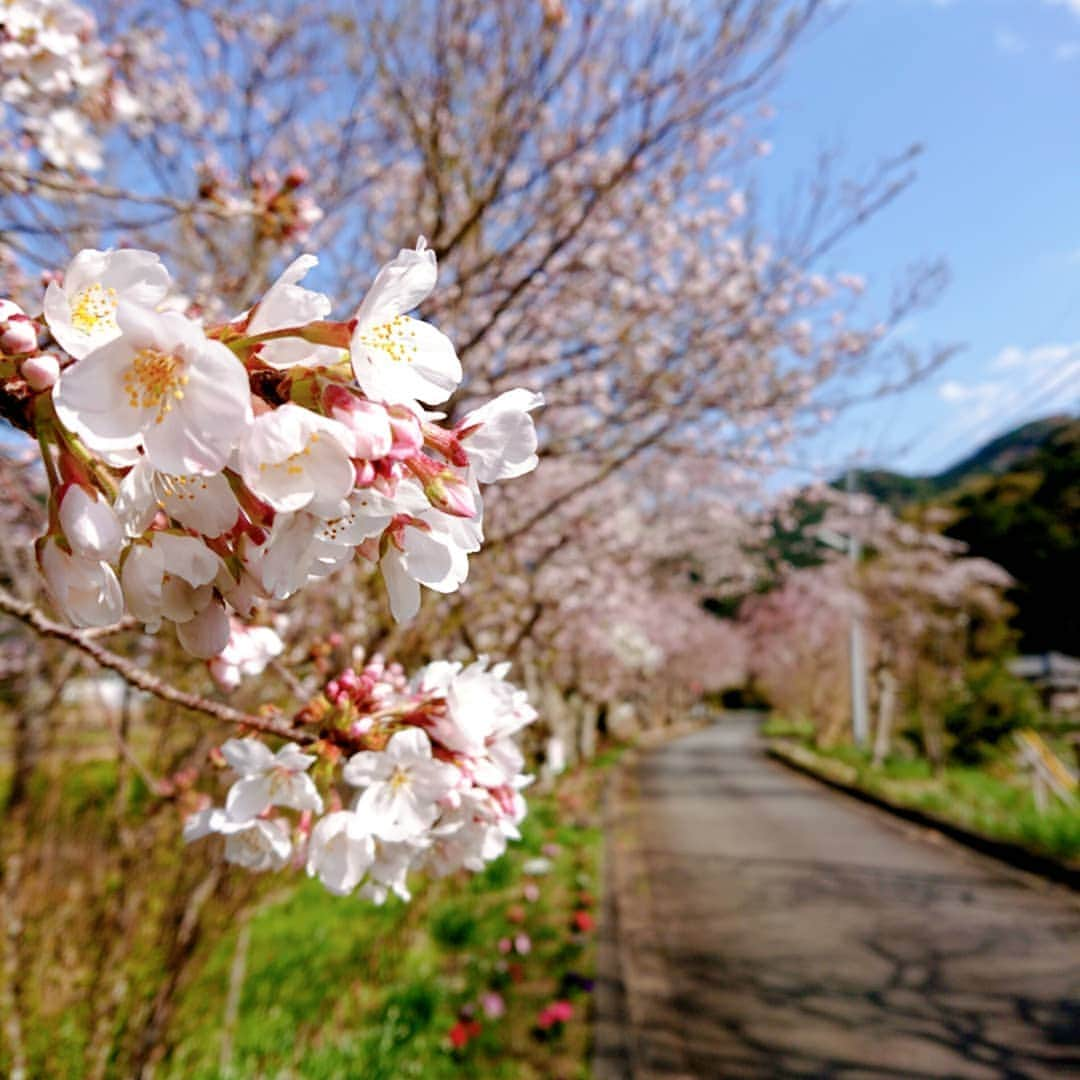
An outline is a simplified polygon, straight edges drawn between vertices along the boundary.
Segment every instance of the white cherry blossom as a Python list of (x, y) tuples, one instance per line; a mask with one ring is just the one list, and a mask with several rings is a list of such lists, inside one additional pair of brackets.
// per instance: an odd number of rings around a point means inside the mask
[(465, 416), (457, 427), (464, 448), (478, 480), (483, 483), (490, 483), (523, 475), (535, 469), (538, 462), (535, 426), (529, 413), (545, 403), (541, 394), (518, 388), (506, 392)]
[(308, 849), (307, 872), (309, 876), (316, 876), (329, 891), (337, 895), (347, 895), (353, 892), (375, 860), (376, 846), (368, 816), (360, 812), (343, 810), (330, 813), (320, 819), (312, 831)]
[(121, 332), (117, 317), (119, 304), (124, 301), (152, 309), (165, 298), (171, 284), (168, 272), (157, 255), (147, 251), (128, 249), (104, 251), (84, 249), (72, 259), (65, 271), (62, 285), (55, 282), (49, 283), (44, 300), (44, 317), (54, 338), (74, 358), (81, 359), (93, 350), (119, 337)]
[(429, 324), (406, 315), (426, 298), (435, 286), (437, 273), (435, 256), (421, 237), (414, 250), (402, 249), (394, 260), (382, 267), (358, 311), (350, 349), (352, 366), (357, 383), (368, 397), (379, 402), (407, 404), (418, 401), (435, 404), (445, 401), (456, 389), (462, 378), (462, 369), (453, 345), (445, 335)]
[(322, 813), (322, 799), (307, 771), (316, 759), (310, 755), (303, 754), (295, 743), (287, 743), (274, 754), (256, 738), (229, 739), (221, 747), (222, 755), (241, 777), (231, 787), (226, 799), (226, 812), (232, 820), (247, 820), (259, 816), (272, 806), (285, 807)]
[(95, 350), (62, 373), (53, 394), (59, 419), (92, 449), (132, 450), (141, 446), (155, 468), (174, 475), (211, 474), (221, 471), (234, 445), (243, 437), (253, 418), (247, 374), (239, 360), (221, 343), (206, 338), (199, 325), (174, 312), (156, 313), (129, 303), (116, 310), (121, 336)]
[(58, 517), (61, 528), (75, 555), (88, 560), (115, 563), (120, 555), (123, 544), (123, 536), (117, 514), (101, 495), (79, 484), (72, 484), (64, 494), (59, 506)]
[[(451, 516), (427, 506), (422, 509), (418, 507), (408, 520), (392, 527), (380, 564), (389, 597), (392, 614), (398, 622), (407, 622), (415, 616), (420, 604), (420, 584), (442, 593), (454, 592), (465, 581), (468, 573), (468, 554), (480, 550), (482, 530), (479, 518), (472, 520)], [(399, 487), (399, 498), (411, 500), (405, 505), (415, 505), (417, 486), (403, 482)]]
[(219, 598), (212, 597), (209, 603), (189, 619), (176, 623), (176, 636), (183, 649), (193, 657), (208, 660), (221, 652), (228, 642), (230, 631), (229, 617), (224, 604)]
[[(248, 324), (247, 333), (251, 336), (325, 319), (331, 313), (331, 302), (325, 295), (302, 287), (297, 283), (319, 263), (316, 255), (304, 254), (295, 259), (260, 300)], [(310, 367), (336, 365), (347, 359), (344, 351), (334, 347), (309, 343), (301, 338), (284, 338), (261, 344), (259, 358), (270, 367), (283, 369), (296, 365)]]
[(234, 619), (230, 622), (230, 634), (228, 642), (224, 649), (210, 660), (209, 667), (212, 676), (221, 688), (228, 691), (237, 689), (244, 677), (259, 675), (272, 660), (283, 652), (284, 644), (275, 630), (268, 626), (247, 626)]
[(372, 814), (374, 834), (383, 840), (398, 841), (420, 836), (439, 816), (438, 804), (458, 783), (460, 773), (452, 766), (433, 759), (430, 739), (420, 728), (408, 728), (394, 734), (381, 752), (364, 751), (354, 755), (345, 766), (343, 777), (351, 786), (365, 788), (356, 807)]
[[(489, 669), (486, 657), (481, 659), (465, 668), (461, 664), (441, 661), (430, 664), (420, 672), (414, 681), (421, 691), (438, 693), (446, 698), (446, 711), (434, 720), (430, 729), (431, 736), (450, 749), (476, 758), (487, 754), (489, 743), (502, 742), (533, 721), (537, 714), (528, 702), (527, 695), (505, 679), (510, 665), (504, 662)], [(512, 770), (510, 777), (520, 771), (520, 766)], [(506, 780), (498, 779), (495, 786)]]
[(129, 536), (142, 536), (160, 509), (182, 525), (209, 538), (214, 538), (229, 530), (236, 524), (239, 513), (239, 505), (226, 477), (220, 473), (209, 475), (171, 475), (156, 469), (144, 454), (122, 480), (115, 508)]
[(63, 549), (55, 537), (46, 537), (40, 544), (38, 551), (40, 566), (49, 592), (58, 609), (69, 622), (78, 627), (106, 626), (118, 621), (124, 614), (123, 596), (117, 576), (107, 562), (79, 556)]
[(278, 511), (291, 512), (307, 508), (311, 513), (322, 516), (336, 516), (344, 510), (344, 501), (355, 483), (355, 470), (349, 458), (352, 436), (342, 425), (295, 404), (287, 403), (255, 419), (238, 451), (239, 470), (250, 490)]
[(292, 843), (287, 825), (279, 819), (257, 819), (235, 820), (220, 808), (209, 808), (190, 816), (185, 823), (183, 835), (185, 842), (193, 842), (215, 832), (225, 836), (225, 857), (227, 861), (255, 872), (281, 869), (288, 862), (292, 852)]
[[(160, 531), (152, 534), (150, 544), (137, 543), (130, 547), (121, 570), (121, 579), (128, 608), (132, 615), (144, 622), (150, 632), (158, 629), (163, 618), (179, 623), (185, 623), (204, 611), (213, 599), (213, 584), (223, 568), (220, 558), (195, 537)], [(224, 641), (209, 656), (219, 651), (224, 645)], [(229, 636), (226, 622), (225, 642)]]

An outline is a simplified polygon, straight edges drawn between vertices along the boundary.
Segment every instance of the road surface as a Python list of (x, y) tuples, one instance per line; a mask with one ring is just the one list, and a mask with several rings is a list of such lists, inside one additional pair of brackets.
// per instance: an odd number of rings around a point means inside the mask
[(825, 788), (764, 757), (751, 719), (736, 716), (646, 754), (638, 767), (636, 834), (652, 931), (637, 937), (631, 969), (663, 973), (627, 987), (635, 1022), (633, 1039), (636, 1076), (904, 1078), (937, 1077), (1080, 1077), (1080, 904), (1060, 889), (1029, 883), (992, 862)]

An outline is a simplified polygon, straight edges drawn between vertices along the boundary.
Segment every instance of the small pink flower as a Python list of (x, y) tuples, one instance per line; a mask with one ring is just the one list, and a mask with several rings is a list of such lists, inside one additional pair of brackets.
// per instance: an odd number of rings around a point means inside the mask
[(482, 1010), (487, 1017), (491, 1019), (496, 1019), (501, 1017), (505, 1014), (506, 1008), (505, 1001), (501, 995), (493, 990), (482, 995), (480, 1001)]
[(536, 902), (540, 896), (540, 890), (538, 885), (534, 882), (529, 881), (523, 886), (523, 894), (526, 901), (532, 903)]
[(499, 940), (497, 945), (498, 951), (502, 954), (509, 954), (514, 946), (508, 937), (504, 937)]
[(514, 949), (520, 955), (528, 955), (531, 951), (532, 945), (530, 937), (524, 933), (518, 933), (514, 939)]
[(573, 1015), (573, 1008), (571, 1004), (563, 999), (552, 1003), (541, 1010), (538, 1016), (537, 1025), (541, 1030), (547, 1031), (559, 1024), (569, 1021)]

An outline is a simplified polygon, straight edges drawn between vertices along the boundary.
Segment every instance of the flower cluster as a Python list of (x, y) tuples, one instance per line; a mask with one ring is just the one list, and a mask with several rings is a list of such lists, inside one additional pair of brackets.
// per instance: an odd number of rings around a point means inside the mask
[[(505, 680), (506, 665), (491, 667), (482, 659), (467, 667), (439, 661), (426, 667), (409, 682), (376, 657), (360, 674), (350, 668), (334, 679), (298, 719), (317, 726), (320, 736), (307, 754), (293, 741), (273, 752), (257, 738), (229, 739), (221, 748), (221, 758), (237, 774), (221, 807), (205, 806), (187, 818), (184, 835), (189, 842), (214, 833), (225, 836), (225, 859), (258, 872), (301, 863), (334, 894), (359, 893), (381, 904), (391, 891), (408, 901), (408, 873), (418, 869), (441, 877), (462, 868), (477, 871), (504, 851), (526, 811), (520, 792), (531, 779), (522, 773), (524, 759), (512, 736), (536, 718), (523, 693)], [(311, 773), (325, 775), (327, 792), (321, 793)]]
[[(522, 475), (536, 466), (536, 437), (530, 413), (543, 399), (525, 389), (510, 390), (446, 427), (424, 406), (443, 404), (458, 387), (463, 372), (451, 341), (432, 325), (407, 315), (436, 285), (436, 259), (422, 239), (383, 267), (351, 320), (329, 322), (330, 299), (299, 284), (318, 259), (308, 254), (297, 258), (252, 308), (230, 322), (208, 327), (174, 309), (169, 274), (156, 255), (139, 250), (82, 251), (47, 289), (41, 319), (31, 319), (8, 301), (0, 301), (0, 347), (9, 384), (17, 381), (51, 477), (50, 528), (38, 545), (38, 560), (56, 606), (77, 626), (108, 625), (127, 611), (152, 631), (171, 622), (184, 649), (200, 658), (218, 655), (230, 637), (230, 610), (246, 618), (260, 599), (283, 599), (359, 556), (380, 565), (395, 619), (406, 621), (418, 611), (421, 585), (446, 594), (459, 588), (482, 541), (481, 484)], [(40, 349), (39, 332), (47, 329), (52, 343)]]
[[(98, 38), (92, 14), (70, 0), (16, 0), (0, 5), (0, 101), (16, 118), (21, 143), (33, 144), (50, 167), (67, 171), (95, 171), (102, 167), (101, 143), (92, 126), (107, 114), (133, 115), (138, 106), (125, 87), (114, 79), (105, 45)], [(5, 163), (28, 167), (19, 143), (3, 147)]]

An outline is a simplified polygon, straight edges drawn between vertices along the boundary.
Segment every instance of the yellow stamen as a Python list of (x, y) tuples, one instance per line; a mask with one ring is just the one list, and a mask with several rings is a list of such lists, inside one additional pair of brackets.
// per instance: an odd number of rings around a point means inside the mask
[(103, 287), (100, 283), (94, 283), (81, 290), (76, 296), (71, 306), (71, 319), (73, 327), (85, 333), (91, 334), (101, 330), (117, 330), (116, 314), (117, 298), (116, 289)]
[(130, 406), (134, 408), (156, 408), (159, 412), (154, 422), (161, 423), (164, 417), (172, 408), (173, 400), (182, 400), (184, 396), (183, 387), (189, 383), (189, 376), (183, 373), (183, 361), (174, 355), (165, 353), (153, 348), (145, 348), (136, 353), (123, 377), (124, 388)]
[(399, 315), (384, 323), (366, 329), (359, 335), (359, 341), (368, 348), (381, 351), (392, 361), (403, 361), (411, 363), (417, 354), (416, 334), (411, 326), (412, 320), (405, 316)]

